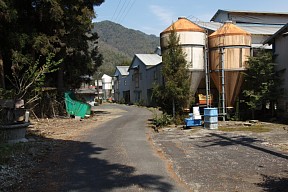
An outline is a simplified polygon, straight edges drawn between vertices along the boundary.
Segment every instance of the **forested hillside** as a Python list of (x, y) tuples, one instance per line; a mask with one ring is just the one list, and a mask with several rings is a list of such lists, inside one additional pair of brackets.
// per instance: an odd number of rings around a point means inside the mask
[(135, 30), (126, 28), (120, 25), (110, 21), (101, 21), (103, 22), (94, 23), (94, 31), (98, 32), (99, 38), (99, 51), (103, 56), (104, 60), (102, 65), (99, 70), (100, 72), (105, 73), (109, 75), (113, 75), (115, 68), (115, 66), (120, 65), (129, 65), (132, 60), (134, 55), (140, 53), (153, 53), (160, 43), (159, 37), (157, 37), (154, 35), (148, 35), (140, 31)]

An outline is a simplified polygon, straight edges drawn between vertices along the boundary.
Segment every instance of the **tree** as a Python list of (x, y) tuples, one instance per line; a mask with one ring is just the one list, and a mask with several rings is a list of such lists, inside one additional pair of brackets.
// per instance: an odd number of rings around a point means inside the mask
[(253, 57), (249, 57), (247, 65), (248, 70), (244, 73), (244, 86), (243, 93), (246, 98), (246, 103), (252, 112), (252, 118), (255, 119), (255, 110), (259, 107), (266, 105), (266, 102), (269, 101), (271, 108), (273, 114), (274, 109), (274, 105), (278, 96), (280, 95), (280, 90), (279, 88), (281, 84), (281, 80), (275, 70), (275, 63), (273, 63), (272, 53), (268, 52), (264, 50), (260, 50), (257, 55)]
[[(82, 75), (92, 75), (101, 63), (102, 58), (98, 53), (98, 48), (97, 43), (98, 35), (92, 31), (92, 20), (95, 16), (93, 7), (101, 4), (105, 0), (93, 0), (89, 1), (77, 0), (72, 1), (68, 0), (59, 1), (57, 0), (42, 1), (36, 0), (0, 0), (0, 31), (1, 35), (0, 40), (0, 64), (2, 57), (5, 74), (7, 75), (11, 74), (12, 58), (12, 53), (16, 51), (29, 58), (33, 58), (35, 62), (41, 55), (43, 59), (39, 59), (39, 65), (45, 63), (45, 57), (50, 53), (55, 53), (55, 60), (63, 59), (60, 68), (59, 75), (51, 76), (50, 81), (52, 85), (58, 84), (61, 89), (64, 87), (69, 88), (79, 85), (78, 81)], [(91, 47), (88, 42), (96, 44)], [(0, 72), (2, 72), (0, 65)]]
[[(102, 63), (102, 57), (98, 52), (98, 48), (97, 43), (98, 35), (92, 32), (92, 20), (95, 16), (93, 7), (101, 4), (105, 0), (93, 0), (89, 1), (77, 0), (65, 0), (61, 1), (57, 0), (42, 1), (36, 0), (0, 0), (0, 79), (0, 84), (2, 88), (11, 88), (11, 84), (7, 80), (3, 80), (4, 75), (12, 80), (12, 67), (15, 62), (20, 65), (24, 59), (32, 64), (37, 63), (39, 69), (45, 65), (47, 57), (52, 53), (54, 61), (62, 60), (58, 73), (48, 74), (45, 82), (45, 86), (57, 86), (61, 89), (76, 88), (80, 85), (81, 76), (86, 75), (92, 75)], [(14, 57), (16, 53), (22, 57)]]
[(13, 63), (11, 68), (12, 70), (12, 78), (8, 77), (10, 82), (14, 88), (14, 98), (21, 99), (26, 99), (27, 104), (31, 103), (39, 99), (39, 96), (43, 85), (44, 85), (46, 74), (51, 73), (58, 70), (58, 67), (62, 60), (57, 61), (57, 62), (53, 60), (55, 54), (49, 54), (46, 58), (45, 63), (39, 68), (39, 59), (35, 61), (28, 59), (20, 53), (14, 52), (12, 57)]
[(162, 73), (164, 80), (164, 85), (155, 85), (153, 91), (153, 95), (158, 105), (162, 107), (163, 111), (173, 115), (173, 117), (180, 114), (189, 99), (190, 95), (189, 84), (189, 76), (186, 67), (187, 63), (185, 59), (185, 55), (182, 50), (181, 46), (179, 44), (179, 37), (173, 28), (169, 36), (168, 43), (168, 47), (163, 50), (162, 60)]
[[(48, 102), (55, 102), (54, 99), (48, 100), (43, 97), (49, 93), (55, 98), (62, 100), (63, 96), (62, 91), (73, 88), (78, 88), (83, 80), (80, 76), (92, 75), (102, 63), (102, 57), (98, 51), (98, 34), (92, 31), (92, 20), (95, 16), (94, 7), (100, 5), (104, 0), (25, 0), (0, 0), (0, 98), (23, 98), (30, 109), (36, 106), (35, 111), (41, 112), (41, 106), (48, 106)], [(57, 86), (58, 90), (51, 92)], [(60, 108), (65, 106), (58, 106)]]

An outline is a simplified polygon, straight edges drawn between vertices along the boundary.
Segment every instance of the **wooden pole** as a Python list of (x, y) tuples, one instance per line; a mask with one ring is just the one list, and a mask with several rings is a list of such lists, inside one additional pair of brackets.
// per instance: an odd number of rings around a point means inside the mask
[(2, 55), (0, 51), (0, 88), (6, 89), (5, 88), (5, 82), (4, 69), (4, 65)]

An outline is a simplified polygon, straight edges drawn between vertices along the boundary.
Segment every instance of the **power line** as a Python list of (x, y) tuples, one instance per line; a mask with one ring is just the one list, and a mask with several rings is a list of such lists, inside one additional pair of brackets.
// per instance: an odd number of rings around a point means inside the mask
[(122, 18), (121, 22), (123, 22), (126, 17), (134, 5), (135, 4), (136, 0), (135, 0), (132, 2), (132, 0), (131, 1), (132, 3), (131, 4), (127, 11), (126, 12), (126, 13)]
[(119, 0), (118, 3), (118, 4), (115, 10), (111, 19), (112, 22), (113, 20), (115, 15), (118, 10), (119, 6), (120, 5), (122, 0)]
[(119, 16), (121, 13), (126, 4), (127, 1), (123, 1), (125, 2), (123, 3), (121, 8), (118, 13), (119, 13), (116, 18), (115, 21), (117, 21), (119, 17)]

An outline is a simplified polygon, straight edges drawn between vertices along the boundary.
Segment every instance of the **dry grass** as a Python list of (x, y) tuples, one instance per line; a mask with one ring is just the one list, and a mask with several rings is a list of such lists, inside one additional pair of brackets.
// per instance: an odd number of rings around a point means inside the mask
[(228, 132), (241, 131), (248, 132), (259, 133), (270, 132), (271, 130), (271, 128), (266, 127), (263, 125), (253, 125), (251, 126), (246, 126), (230, 127), (219, 127), (219, 130), (222, 131)]

